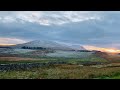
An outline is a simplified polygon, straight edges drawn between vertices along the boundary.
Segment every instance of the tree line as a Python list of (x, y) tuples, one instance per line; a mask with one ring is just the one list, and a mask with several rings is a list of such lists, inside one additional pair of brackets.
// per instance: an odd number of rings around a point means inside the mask
[(40, 47), (33, 47), (23, 46), (22, 49), (37, 49), (46, 50), (46, 48)]

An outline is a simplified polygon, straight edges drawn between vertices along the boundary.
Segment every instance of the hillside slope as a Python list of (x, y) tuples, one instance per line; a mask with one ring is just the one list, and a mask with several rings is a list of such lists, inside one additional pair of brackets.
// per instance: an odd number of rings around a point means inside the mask
[[(13, 47), (18, 48), (20, 48), (24, 46), (29, 47), (39, 47), (48, 48), (62, 50), (76, 50), (76, 48), (73, 48), (76, 46), (73, 47), (63, 44), (58, 43), (54, 41), (48, 40), (34, 40), (36, 41), (31, 41), (27, 43), (21, 44), (19, 44)], [(78, 48), (79, 51), (79, 49), (86, 50), (81, 46), (79, 46), (81, 48), (76, 47)]]

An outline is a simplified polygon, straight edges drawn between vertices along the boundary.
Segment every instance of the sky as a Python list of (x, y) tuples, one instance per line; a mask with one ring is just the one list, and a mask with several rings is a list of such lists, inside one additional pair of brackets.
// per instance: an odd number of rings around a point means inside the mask
[(45, 39), (50, 40), (54, 40), (58, 42), (69, 44), (73, 44), (85, 46), (90, 46), (106, 48), (115, 48), (120, 49), (120, 11), (0, 11), (0, 44), (18, 44), (28, 42), (34, 40), (41, 40)]

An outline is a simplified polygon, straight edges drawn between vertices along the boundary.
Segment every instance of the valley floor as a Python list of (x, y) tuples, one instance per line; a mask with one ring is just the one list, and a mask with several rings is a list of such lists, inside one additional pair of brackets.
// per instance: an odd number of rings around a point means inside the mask
[[(46, 66), (40, 67), (36, 67), (28, 69), (24, 69), (15, 70), (17, 69), (11, 70), (7, 70), (0, 71), (0, 79), (120, 79), (120, 55), (116, 54), (117, 55), (110, 55), (105, 53), (101, 53), (101, 52), (96, 54), (89, 52), (74, 52), (58, 51), (50, 53), (47, 53), (47, 56), (41, 54), (41, 51), (34, 51), (28, 50), (28, 51), (21, 49), (20, 50), (16, 49), (12, 51), (11, 49), (7, 51), (1, 49), (0, 58), (0, 69), (6, 65), (12, 64), (16, 64), (16, 67), (19, 64), (24, 64), (23, 67), (26, 64), (33, 63), (31, 64), (38, 63), (47, 63)], [(62, 63), (50, 64), (53, 62), (66, 62), (61, 64)], [(6, 51), (7, 52), (2, 52), (2, 51)], [(9, 68), (10, 67), (6, 67), (4, 68)], [(15, 65), (11, 66), (13, 67)], [(17, 68), (19, 68), (18, 66)]]
[[(64, 64), (55, 64), (47, 66), (46, 66), (35, 68), (24, 70), (16, 70), (4, 71), (0, 71), (0, 79), (120, 79), (120, 63), (113, 63), (104, 64), (105, 63), (108, 61), (106, 60), (101, 58), (95, 57), (80, 59), (76, 58), (33, 58), (33, 61), (31, 57), (29, 61), (29, 58), (11, 57), (12, 58), (6, 57), (8, 58), (1, 57), (0, 60), (0, 64), (8, 64), (13, 63), (11, 64), (18, 63), (36, 63), (51, 62), (66, 61), (66, 63)], [(89, 63), (88, 64), (88, 60), (90, 62), (102, 62), (103, 64), (97, 65), (98, 64), (93, 65)], [(81, 65), (84, 63), (86, 63), (85, 65)], [(13, 61), (10, 60), (14, 59), (13, 60)], [(19, 61), (16, 61), (17, 60)]]

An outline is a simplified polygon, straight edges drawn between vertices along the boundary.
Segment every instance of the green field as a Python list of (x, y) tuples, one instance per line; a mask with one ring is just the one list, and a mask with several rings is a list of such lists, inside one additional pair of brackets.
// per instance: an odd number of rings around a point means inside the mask
[[(62, 61), (73, 64), (78, 64), (82, 62), (103, 62), (104, 63), (108, 61), (104, 59), (99, 57), (93, 56), (89, 57), (83, 58), (71, 58), (57, 57), (46, 57), (34, 58), (30, 58), (35, 60), (28, 60), (30, 59), (26, 60), (22, 60), (22, 59), (18, 61), (13, 61), (15, 60), (11, 61), (11, 59), (9, 62), (9, 58), (8, 56), (7, 60), (4, 58), (0, 58), (0, 64), (4, 64), (13, 63), (37, 63), (44, 62), (42, 63), (47, 62), (55, 62)], [(17, 58), (19, 58), (18, 56)]]

